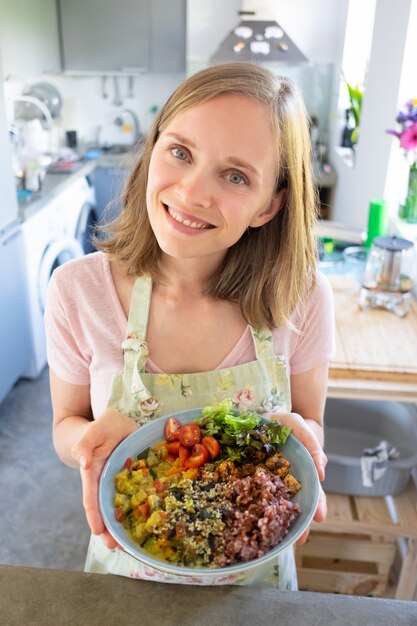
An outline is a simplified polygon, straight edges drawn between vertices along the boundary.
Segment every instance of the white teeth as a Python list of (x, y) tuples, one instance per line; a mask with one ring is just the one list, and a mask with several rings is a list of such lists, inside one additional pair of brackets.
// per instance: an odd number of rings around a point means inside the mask
[(204, 229), (208, 227), (208, 226), (209, 225), (196, 222), (192, 222), (188, 219), (184, 219), (177, 213), (172, 209), (168, 207), (168, 211), (171, 216), (174, 219), (180, 223), (184, 224), (186, 226), (197, 229)]

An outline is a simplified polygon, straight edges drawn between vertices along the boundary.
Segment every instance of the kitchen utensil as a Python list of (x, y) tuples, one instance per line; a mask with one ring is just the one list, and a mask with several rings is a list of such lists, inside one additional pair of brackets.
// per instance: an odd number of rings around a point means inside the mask
[(114, 76), (113, 78), (114, 90), (114, 97), (113, 104), (116, 106), (120, 106), (124, 103), (123, 102), (120, 95), (120, 91), (119, 80), (118, 76)]
[(107, 76), (103, 75), (101, 81), (101, 85), (102, 97), (103, 99), (107, 99), (108, 98), (107, 87)]
[[(165, 438), (163, 432), (165, 423), (169, 415), (151, 421), (137, 430), (120, 443), (106, 462), (99, 483), (99, 504), (106, 527), (119, 544), (130, 554), (147, 565), (159, 571), (184, 577), (185, 582), (191, 580), (200, 584), (230, 583), (238, 579), (249, 577), (254, 568), (275, 559), (280, 552), (294, 543), (311, 523), (318, 502), (319, 484), (314, 462), (304, 446), (292, 434), (281, 447), (283, 455), (291, 462), (291, 472), (302, 484), (301, 490), (294, 496), (293, 501), (299, 503), (302, 512), (292, 524), (286, 537), (274, 548), (262, 557), (248, 562), (221, 568), (191, 568), (173, 565), (155, 558), (149, 553), (142, 549), (139, 543), (134, 541), (122, 525), (116, 521), (113, 501), (115, 495), (114, 476), (122, 469), (127, 457), (135, 457), (148, 447)], [(184, 424), (192, 421), (201, 416), (201, 408), (172, 414)]]
[(128, 84), (127, 97), (129, 98), (133, 98), (134, 96), (134, 76), (130, 75), (128, 78)]
[(408, 312), (410, 292), (415, 285), (416, 262), (414, 245), (411, 241), (394, 236), (390, 237), (378, 237), (373, 240), (362, 281), (362, 287), (360, 295), (359, 304), (362, 309), (371, 308), (383, 308), (392, 311), (402, 317)]
[(53, 84), (45, 82), (39, 82), (30, 86), (24, 91), (24, 95), (35, 97), (43, 103), (47, 107), (51, 114), (52, 118), (56, 118), (59, 117), (62, 107), (62, 99), (60, 94)]

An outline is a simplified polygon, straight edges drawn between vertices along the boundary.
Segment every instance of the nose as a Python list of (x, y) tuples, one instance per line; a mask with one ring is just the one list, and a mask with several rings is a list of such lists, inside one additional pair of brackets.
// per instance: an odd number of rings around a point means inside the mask
[(192, 166), (185, 173), (184, 171), (178, 185), (177, 192), (182, 202), (187, 206), (196, 206), (207, 208), (212, 204), (213, 187), (206, 169), (202, 167)]

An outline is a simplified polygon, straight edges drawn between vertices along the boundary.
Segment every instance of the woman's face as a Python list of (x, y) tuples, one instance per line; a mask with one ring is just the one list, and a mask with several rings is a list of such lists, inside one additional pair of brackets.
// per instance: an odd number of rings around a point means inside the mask
[(147, 206), (150, 222), (160, 248), (167, 254), (176, 258), (200, 258), (209, 255), (220, 261), (228, 248), (238, 241), (247, 228), (260, 226), (270, 220), (279, 210), (281, 202), (280, 194), (274, 195), (276, 172), (276, 158), (268, 107), (259, 101), (236, 94), (223, 94), (194, 106), (176, 116), (160, 135), (153, 151), (150, 163), (147, 190)]

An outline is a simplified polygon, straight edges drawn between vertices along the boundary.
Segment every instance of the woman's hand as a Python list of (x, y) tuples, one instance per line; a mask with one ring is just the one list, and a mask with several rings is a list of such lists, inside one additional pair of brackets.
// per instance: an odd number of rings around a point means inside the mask
[(71, 453), (74, 460), (79, 463), (83, 490), (83, 503), (88, 523), (93, 534), (101, 535), (106, 546), (111, 549), (115, 548), (118, 544), (111, 536), (105, 526), (99, 510), (98, 499), (98, 482), (106, 460), (114, 449), (124, 438), (137, 429), (136, 423), (127, 416), (112, 409), (106, 409), (100, 417), (89, 424), (82, 435), (71, 448)]
[[(318, 475), (320, 481), (324, 480), (325, 474), (325, 467), (327, 463), (327, 458), (324, 453), (320, 444), (318, 437), (308, 423), (310, 420), (305, 420), (298, 413), (289, 413), (274, 414), (267, 416), (271, 419), (279, 421), (283, 424), (291, 428), (294, 435), (306, 448), (312, 457), (316, 467)], [(323, 522), (326, 518), (327, 513), (326, 496), (320, 484), (319, 486), (319, 496), (318, 503), (313, 520), (319, 523)], [(310, 529), (308, 528), (299, 538), (296, 543), (303, 544), (307, 539)], [(315, 421), (313, 426), (318, 427)]]

